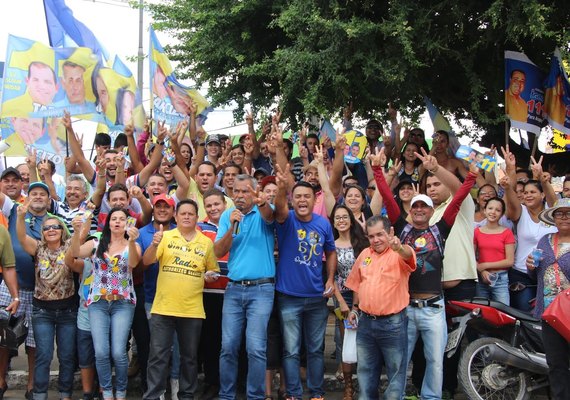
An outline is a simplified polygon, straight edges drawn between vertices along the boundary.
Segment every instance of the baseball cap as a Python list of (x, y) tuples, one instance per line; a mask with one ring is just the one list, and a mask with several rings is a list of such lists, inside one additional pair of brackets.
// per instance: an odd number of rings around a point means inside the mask
[(207, 136), (205, 143), (207, 145), (211, 143), (216, 143), (221, 144), (221, 140), (218, 134), (212, 134)]
[(40, 188), (45, 190), (48, 194), (49, 196), (50, 192), (49, 188), (45, 183), (37, 181), (29, 184), (28, 189), (28, 193), (32, 190), (36, 188)]
[(267, 176), (262, 179), (261, 179), (260, 183), (262, 190), (266, 186), (271, 183), (274, 184), (276, 184), (276, 177), (271, 175), (269, 176)]
[(153, 206), (160, 201), (163, 201), (167, 203), (170, 207), (175, 208), (175, 204), (174, 199), (170, 196), (166, 194), (163, 193), (154, 197), (152, 202)]
[(417, 195), (412, 198), (410, 206), (412, 207), (414, 204), (415, 203), (419, 201), (424, 202), (427, 206), (432, 208), (434, 207), (433, 202), (431, 198), (424, 194), (420, 194), (418, 195)]
[(0, 177), (0, 179), (4, 179), (7, 175), (12, 174), (16, 175), (17, 178), (21, 180), (22, 180), (22, 177), (20, 173), (17, 169), (13, 167), (9, 167), (3, 171)]

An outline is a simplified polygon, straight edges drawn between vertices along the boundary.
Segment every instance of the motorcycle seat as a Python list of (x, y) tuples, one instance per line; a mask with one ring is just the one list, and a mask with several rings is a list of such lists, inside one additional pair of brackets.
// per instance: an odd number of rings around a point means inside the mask
[(474, 304), (478, 304), (495, 308), (501, 311), (518, 319), (531, 322), (539, 323), (542, 321), (534, 317), (529, 313), (525, 312), (509, 306), (501, 302), (499, 302), (482, 298), (474, 298), (467, 301)]

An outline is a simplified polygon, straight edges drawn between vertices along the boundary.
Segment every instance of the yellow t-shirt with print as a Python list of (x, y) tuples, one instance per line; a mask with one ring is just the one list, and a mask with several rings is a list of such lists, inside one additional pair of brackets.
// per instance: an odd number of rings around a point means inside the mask
[(206, 236), (198, 231), (192, 241), (187, 241), (181, 234), (177, 228), (163, 233), (163, 237), (157, 249), (157, 257), (159, 264), (159, 269), (156, 292), (151, 312), (153, 314), (190, 318), (205, 318), (203, 303), (204, 273), (209, 270), (220, 271), (213, 249), (213, 242)]

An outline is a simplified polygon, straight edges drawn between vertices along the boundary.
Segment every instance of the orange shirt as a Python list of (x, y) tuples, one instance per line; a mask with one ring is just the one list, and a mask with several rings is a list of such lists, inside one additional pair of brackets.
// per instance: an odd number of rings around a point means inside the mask
[(396, 252), (389, 248), (379, 255), (370, 248), (363, 250), (355, 262), (351, 272), (347, 278), (345, 286), (358, 293), (359, 309), (366, 313), (379, 316), (397, 313), (403, 310), (409, 303), (408, 283), (410, 274), (416, 269), (416, 254), (412, 251), (413, 257), (406, 261)]

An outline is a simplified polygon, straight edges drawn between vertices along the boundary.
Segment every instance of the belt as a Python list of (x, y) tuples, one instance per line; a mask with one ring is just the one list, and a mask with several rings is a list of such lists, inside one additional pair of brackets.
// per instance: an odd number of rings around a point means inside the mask
[(376, 315), (367, 313), (363, 311), (361, 311), (361, 315), (373, 320), (377, 320), (389, 318), (395, 315), (400, 314), (403, 310), (399, 312), (386, 315)]
[(438, 308), (442, 308), (443, 306), (439, 304), (434, 304), (437, 302), (442, 299), (443, 299), (443, 295), (438, 295), (428, 299), (410, 299), (410, 305), (411, 307), (420, 308), (429, 307)]
[(230, 280), (230, 282), (238, 285), (247, 286), (252, 286), (259, 285), (267, 283), (274, 283), (276, 279), (272, 278), (260, 278), (262, 279), (252, 280), (242, 280), (238, 281)]
[(117, 294), (108, 294), (106, 295), (102, 295), (101, 298), (109, 302), (113, 301), (122, 300), (124, 299), (124, 296)]

